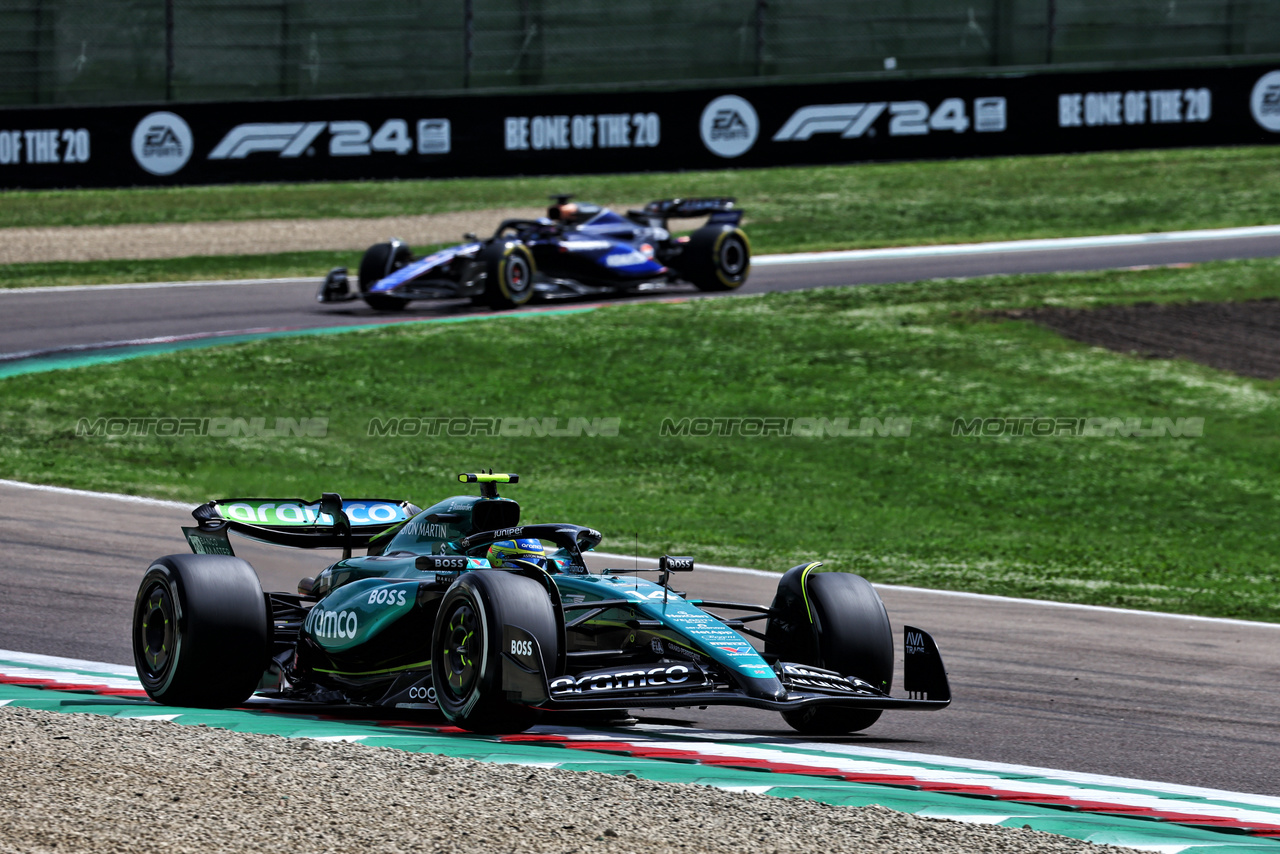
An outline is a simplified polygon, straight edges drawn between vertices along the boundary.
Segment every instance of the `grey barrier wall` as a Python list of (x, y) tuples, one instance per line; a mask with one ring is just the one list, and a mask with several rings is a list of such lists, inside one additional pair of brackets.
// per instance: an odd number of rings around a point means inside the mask
[(33, 188), (636, 172), (975, 157), (1123, 149), (1273, 144), (1280, 140), (1280, 64), (1238, 67), (949, 78), (585, 94), (322, 99), (0, 110), (0, 188)]
[(727, 79), (910, 73), (1089, 63), (1114, 65), (1234, 59), (1280, 54), (1280, 4), (1273, 0), (712, 0), (149, 0), (4, 0), (0, 5), (0, 105), (174, 102), (368, 94), (441, 94), (452, 90), (586, 85), (611, 88), (663, 81), (686, 87)]

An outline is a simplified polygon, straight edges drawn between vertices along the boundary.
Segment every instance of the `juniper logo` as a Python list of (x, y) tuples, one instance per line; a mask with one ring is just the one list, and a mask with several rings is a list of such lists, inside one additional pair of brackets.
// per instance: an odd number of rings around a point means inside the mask
[(136, 161), (143, 169), (153, 175), (164, 176), (174, 174), (184, 167), (190, 158), (193, 145), (193, 136), (188, 124), (179, 116), (172, 112), (162, 111), (151, 113), (142, 119), (135, 128), (132, 138), (132, 151)]
[(750, 102), (736, 95), (725, 95), (712, 100), (703, 111), (700, 123), (701, 138), (708, 150), (722, 158), (735, 158), (750, 150), (757, 140), (759, 129), (759, 121), (756, 112)]

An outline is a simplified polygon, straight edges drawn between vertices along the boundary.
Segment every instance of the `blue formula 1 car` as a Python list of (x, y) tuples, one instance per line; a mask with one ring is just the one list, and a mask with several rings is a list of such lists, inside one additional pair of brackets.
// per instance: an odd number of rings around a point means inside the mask
[[(600, 531), (571, 523), (521, 525), (519, 503), (497, 494), (497, 484), (517, 482), (515, 474), (460, 474), (460, 481), (479, 484), (481, 495), (453, 496), (423, 510), (405, 501), (324, 496), (318, 503), (287, 499), (229, 499), (208, 502), (192, 511), (198, 525), (183, 529), (194, 554), (164, 556), (152, 562), (139, 587), (131, 630), (137, 671), (149, 696), (167, 705), (217, 707), (238, 705), (255, 693), (284, 701), (438, 711), (459, 727), (482, 732), (519, 732), (544, 717), (567, 713), (615, 714), (631, 709), (734, 705), (778, 711), (795, 730), (816, 735), (845, 734), (871, 726), (885, 710), (936, 710), (950, 704), (951, 692), (938, 648), (926, 631), (904, 626), (905, 697), (891, 696), (895, 645), (885, 607), (871, 584), (853, 573), (817, 572), (818, 562), (803, 563), (779, 576), (776, 595), (769, 606), (690, 598), (669, 586), (672, 574), (694, 570), (692, 557), (662, 557), (657, 582), (625, 569), (589, 569), (585, 555), (601, 541)], [(345, 557), (300, 581), (297, 593), (263, 592), (253, 567), (233, 554), (228, 532), (281, 546), (345, 549)]]
[[(365, 252), (359, 268), (358, 293), (352, 292), (345, 267), (330, 272), (316, 297), (320, 303), (341, 302), (362, 298), (375, 310), (400, 311), (412, 300), (468, 298), (497, 310), (522, 306), (536, 295), (545, 298), (579, 296), (632, 290), (679, 281), (686, 281), (705, 291), (729, 291), (744, 284), (750, 268), (750, 244), (740, 224), (743, 213), (732, 198), (661, 199), (622, 216), (598, 205), (573, 203), (570, 195), (558, 195), (543, 218), (504, 220), (490, 238), (482, 240), (468, 234), (469, 241), (416, 259), (408, 245), (398, 240), (375, 244)], [(674, 237), (668, 227), (670, 219), (707, 217), (706, 224), (686, 236)]]

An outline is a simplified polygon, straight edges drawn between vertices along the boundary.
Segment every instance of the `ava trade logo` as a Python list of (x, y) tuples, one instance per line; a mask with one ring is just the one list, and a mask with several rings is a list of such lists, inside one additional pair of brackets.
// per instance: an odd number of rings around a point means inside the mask
[(750, 150), (757, 140), (759, 132), (759, 121), (755, 110), (749, 101), (735, 95), (725, 95), (713, 99), (703, 111), (700, 122), (701, 138), (708, 150), (722, 158), (734, 158)]

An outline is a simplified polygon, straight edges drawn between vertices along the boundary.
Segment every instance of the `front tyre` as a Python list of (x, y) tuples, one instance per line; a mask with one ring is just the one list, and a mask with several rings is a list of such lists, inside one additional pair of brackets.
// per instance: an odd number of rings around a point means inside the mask
[[(872, 585), (859, 575), (837, 572), (813, 572), (808, 565), (791, 569), (780, 582), (766, 631), (768, 650), (785, 660), (820, 667), (862, 679), (888, 694), (892, 684), (894, 665), (893, 633), (884, 604)], [(785, 721), (795, 730), (808, 735), (838, 735), (867, 729), (879, 719), (883, 711), (811, 706), (782, 714)]]
[(484, 298), (489, 307), (495, 310), (509, 309), (527, 304), (533, 295), (533, 279), (536, 269), (532, 253), (524, 244), (514, 241), (502, 243), (496, 241), (485, 248), (483, 258), (486, 274)]
[(367, 249), (362, 259), (359, 269), (359, 289), (364, 300), (371, 308), (381, 311), (402, 311), (408, 304), (409, 300), (383, 294), (370, 294), (370, 289), (379, 281), (391, 273), (409, 263), (412, 259), (410, 248), (399, 240), (391, 242), (376, 244)]
[(701, 290), (710, 292), (736, 290), (747, 280), (750, 268), (750, 244), (744, 231), (737, 226), (722, 224), (704, 226), (693, 233), (682, 251), (679, 269), (681, 276)]
[(518, 733), (534, 725), (535, 710), (507, 699), (502, 681), (504, 626), (518, 626), (536, 638), (544, 661), (543, 674), (557, 659), (559, 638), (554, 608), (544, 587), (530, 578), (498, 570), (478, 570), (462, 574), (442, 597), (433, 633), (432, 654), (432, 679), (438, 706), (449, 721), (466, 730), (487, 733)]
[(164, 705), (221, 708), (241, 704), (253, 693), (269, 663), (270, 628), (266, 602), (255, 570), (242, 559), (225, 555), (172, 555), (157, 559), (145, 573), (135, 601), (132, 636), (135, 665), (141, 683), (150, 698)]

